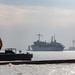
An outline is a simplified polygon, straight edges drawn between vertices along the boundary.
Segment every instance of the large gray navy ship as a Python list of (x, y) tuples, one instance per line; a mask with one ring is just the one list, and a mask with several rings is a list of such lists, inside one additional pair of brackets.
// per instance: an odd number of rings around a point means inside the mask
[(60, 43), (56, 42), (55, 35), (51, 37), (51, 42), (41, 41), (40, 42), (40, 38), (41, 34), (38, 34), (38, 40), (34, 42), (34, 44), (30, 46), (29, 47), (29, 51), (31, 46), (32, 49), (30, 50), (35, 51), (63, 51), (64, 49), (64, 45), (63, 45)]

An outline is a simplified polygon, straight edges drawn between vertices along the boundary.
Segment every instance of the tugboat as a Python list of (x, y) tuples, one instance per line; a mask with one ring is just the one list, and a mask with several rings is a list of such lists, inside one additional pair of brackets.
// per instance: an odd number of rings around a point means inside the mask
[[(27, 52), (26, 54), (25, 54), (20, 51), (19, 51), (18, 55), (16, 52), (16, 48), (9, 48), (5, 49), (5, 52), (0, 52), (0, 61), (9, 61), (22, 60), (31, 60), (33, 56), (34, 55)], [(0, 51), (2, 48), (3, 44), (1, 38), (0, 39)]]

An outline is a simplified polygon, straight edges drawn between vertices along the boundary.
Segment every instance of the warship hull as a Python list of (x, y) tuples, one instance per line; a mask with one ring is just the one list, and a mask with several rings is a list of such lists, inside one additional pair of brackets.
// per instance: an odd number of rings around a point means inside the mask
[(33, 44), (32, 49), (34, 51), (63, 51), (64, 48), (62, 47), (63, 48), (58, 47), (60, 48), (56, 47), (42, 47), (34, 46)]

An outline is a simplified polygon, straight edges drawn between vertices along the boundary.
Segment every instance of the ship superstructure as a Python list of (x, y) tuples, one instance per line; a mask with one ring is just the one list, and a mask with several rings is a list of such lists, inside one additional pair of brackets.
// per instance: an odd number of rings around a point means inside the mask
[(41, 34), (38, 34), (38, 40), (33, 43), (35, 44), (31, 45), (32, 51), (63, 51), (64, 47), (61, 43), (56, 42), (55, 35), (51, 37), (51, 42), (48, 42), (44, 41), (46, 42), (40, 41), (40, 38)]

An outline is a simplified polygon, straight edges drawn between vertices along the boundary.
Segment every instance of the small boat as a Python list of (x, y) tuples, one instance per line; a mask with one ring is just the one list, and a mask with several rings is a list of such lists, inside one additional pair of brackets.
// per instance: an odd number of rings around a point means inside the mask
[[(25, 53), (22, 53), (22, 51), (19, 51), (19, 53), (16, 53), (16, 48), (6, 48), (4, 52), (0, 52), (0, 61), (8, 61), (21, 60), (31, 60), (33, 56), (33, 54), (27, 53), (29, 52)], [(0, 39), (0, 50), (1, 50), (3, 45), (2, 42), (1, 37)]]

